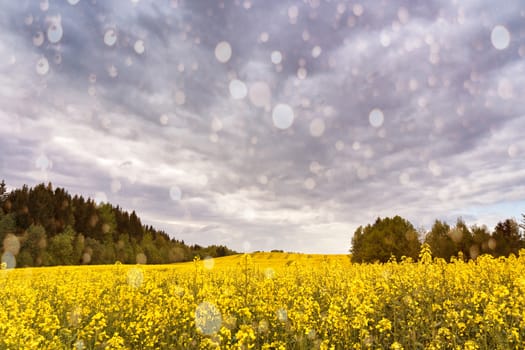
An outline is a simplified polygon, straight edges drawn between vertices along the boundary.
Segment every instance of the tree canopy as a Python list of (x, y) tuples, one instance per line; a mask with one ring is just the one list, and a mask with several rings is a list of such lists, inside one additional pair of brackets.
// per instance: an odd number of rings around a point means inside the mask
[[(170, 237), (166, 232), (142, 224), (140, 219), (134, 211), (130, 213), (116, 206), (106, 203), (97, 204), (91, 199), (76, 195), (72, 197), (65, 189), (59, 188), (54, 189), (51, 183), (38, 185), (33, 188), (27, 186), (8, 192), (3, 180), (0, 184), (0, 240), (3, 256), (2, 260), (10, 263), (15, 262), (16, 266), (36, 266), (86, 264), (111, 264), (117, 261), (124, 263), (146, 262), (151, 263), (166, 263), (191, 260), (196, 256), (203, 258), (207, 256), (215, 257), (235, 254), (233, 250), (221, 245), (213, 245), (208, 247), (188, 246), (184, 242)], [(19, 247), (15, 255), (8, 249), (16, 241)]]
[(378, 218), (373, 225), (361, 226), (355, 231), (352, 241), (352, 261), (359, 262), (372, 262), (374, 261), (385, 262), (394, 257), (399, 260), (404, 256), (416, 259), (420, 249), (420, 243), (417, 232), (411, 223), (399, 216), (391, 218)]
[[(496, 257), (502, 256), (517, 255), (520, 249), (525, 247), (525, 238), (519, 228), (525, 229), (525, 215), (521, 215), (523, 223), (519, 224), (515, 219), (507, 219), (498, 223), (492, 232), (484, 225), (480, 226), (476, 225), (468, 227), (464, 220), (459, 217), (453, 227), (441, 220), (435, 220), (430, 230), (424, 236), (423, 242), (429, 246), (433, 256), (449, 261), (454, 257), (460, 256), (464, 259), (474, 259), (483, 254), (490, 254)], [(403, 256), (417, 259), (420, 246), (420, 240), (411, 223), (398, 216), (392, 218), (378, 218), (374, 224), (357, 228), (352, 239), (352, 261), (357, 262), (372, 262), (376, 261), (383, 262), (387, 261), (392, 257), (398, 259)]]

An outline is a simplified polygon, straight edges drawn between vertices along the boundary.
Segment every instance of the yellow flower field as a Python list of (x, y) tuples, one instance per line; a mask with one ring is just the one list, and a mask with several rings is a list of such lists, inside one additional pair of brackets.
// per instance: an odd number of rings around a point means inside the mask
[(0, 349), (520, 349), (525, 348), (525, 251), (519, 256), (499, 260), (485, 255), (472, 262), (455, 261), (449, 264), (430, 258), (427, 251), (418, 264), (408, 261), (366, 265), (351, 264), (347, 256), (327, 256), (278, 253), (257, 253), (182, 264), (154, 266), (142, 265), (121, 265), (16, 269), (0, 271)]

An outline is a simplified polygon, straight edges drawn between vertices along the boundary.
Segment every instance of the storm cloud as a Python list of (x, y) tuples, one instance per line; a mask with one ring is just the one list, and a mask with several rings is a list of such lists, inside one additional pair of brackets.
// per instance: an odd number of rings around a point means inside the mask
[(483, 223), (491, 226), (508, 217), (518, 217), (525, 209), (525, 6), (521, 1), (507, 1), (504, 7), (490, 1), (396, 1), (368, 2), (326, 1), (147, 1), (46, 0), (7, 2), (0, 16), (0, 173), (10, 188), (47, 182), (137, 212), (143, 221), (189, 243), (222, 244), (241, 251), (279, 249), (307, 252), (347, 253), (354, 230), (380, 216), (402, 215), (418, 227), (429, 227), (436, 218), (452, 222), (460, 215), (470, 224)]

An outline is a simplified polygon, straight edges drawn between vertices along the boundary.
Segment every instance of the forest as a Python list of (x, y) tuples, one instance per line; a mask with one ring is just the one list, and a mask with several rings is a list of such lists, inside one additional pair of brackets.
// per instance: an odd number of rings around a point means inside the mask
[(392, 259), (400, 260), (404, 257), (418, 260), (422, 245), (427, 244), (434, 258), (441, 258), (450, 261), (454, 259), (470, 260), (486, 253), (495, 257), (507, 257), (512, 254), (518, 255), (520, 249), (525, 248), (525, 238), (521, 231), (525, 228), (525, 215), (522, 214), (522, 224), (518, 223), (513, 217), (499, 222), (491, 232), (486, 225), (473, 225), (469, 227), (462, 218), (458, 218), (455, 225), (451, 226), (444, 221), (436, 220), (428, 232), (423, 229), (416, 230), (409, 221), (399, 216), (391, 218), (378, 218), (373, 224), (358, 227), (352, 238), (352, 262), (386, 262)]
[(223, 245), (213, 245), (206, 247), (186, 244), (183, 240), (172, 238), (165, 232), (143, 224), (135, 211), (129, 212), (108, 203), (96, 204), (92, 199), (77, 195), (72, 196), (64, 188), (53, 188), (51, 183), (38, 185), (32, 188), (25, 186), (8, 192), (4, 180), (0, 184), (0, 242), (2, 242), (2, 261), (9, 267), (43, 266), (89, 264), (112, 264), (118, 261), (125, 264), (162, 264), (192, 260), (196, 255), (201, 258), (226, 256), (237, 253)]

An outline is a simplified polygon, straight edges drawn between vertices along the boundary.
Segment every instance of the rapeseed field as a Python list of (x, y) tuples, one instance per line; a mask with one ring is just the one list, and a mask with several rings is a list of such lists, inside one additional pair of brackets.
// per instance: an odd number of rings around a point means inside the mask
[(25, 268), (0, 271), (0, 349), (520, 349), (525, 348), (525, 250), (518, 257), (498, 258), (483, 256), (468, 262), (457, 259), (449, 263), (431, 257), (429, 251), (424, 249), (420, 261), (391, 261), (385, 264), (351, 264), (347, 256), (331, 256), (276, 253), (257, 253), (171, 265), (122, 265), (39, 268)]

